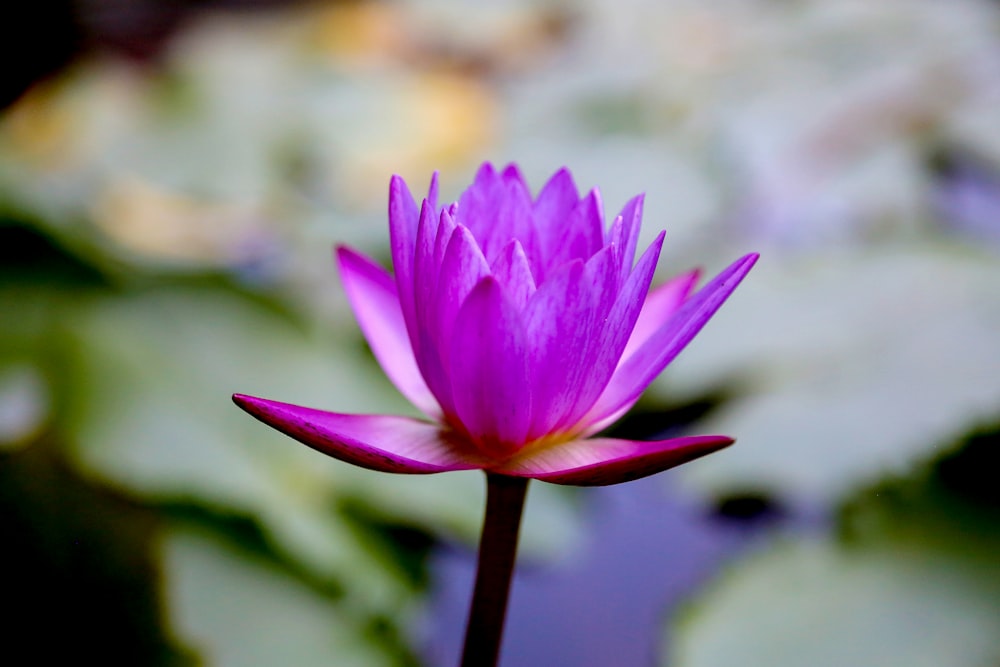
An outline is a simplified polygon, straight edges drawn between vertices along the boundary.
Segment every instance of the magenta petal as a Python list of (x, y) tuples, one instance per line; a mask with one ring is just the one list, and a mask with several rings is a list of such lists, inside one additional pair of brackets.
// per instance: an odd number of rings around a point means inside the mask
[(621, 358), (622, 362), (629, 358), (637, 350), (676, 312), (691, 293), (700, 275), (700, 270), (694, 270), (676, 277), (666, 283), (655, 288), (650, 292), (643, 303), (639, 316)]
[[(451, 347), (451, 330), (460, 308), (475, 286), (485, 277), (490, 274), (490, 267), (471, 232), (462, 225), (457, 225), (452, 233), (439, 269), (435, 299), (437, 303), (432, 311), (438, 320), (430, 325), (439, 344), (443, 347)], [(418, 317), (426, 317), (427, 314), (418, 313)]]
[(414, 251), (418, 217), (417, 206), (404, 180), (398, 176), (393, 176), (390, 183), (389, 200), (389, 225), (391, 249), (400, 302), (406, 321), (411, 322), (414, 309), (413, 280), (414, 270)]
[(244, 395), (237, 394), (232, 397), (237, 405), (262, 422), (318, 451), (351, 464), (381, 472), (421, 474), (480, 468), (483, 462), (468, 444), (463, 443), (434, 424), (400, 416), (343, 414), (323, 411)]
[(560, 229), (552, 231), (558, 236), (549, 240), (555, 243), (548, 260), (548, 268), (552, 269), (566, 262), (576, 259), (587, 261), (590, 257), (604, 246), (603, 207), (599, 193), (595, 188), (578, 202)]
[(368, 258), (345, 247), (339, 247), (336, 253), (344, 287), (353, 311), (374, 355), (386, 374), (403, 395), (428, 416), (436, 419), (442, 413), (419, 371), (408, 336), (394, 281), (387, 272)]
[(526, 441), (531, 411), (531, 394), (528, 390), (524, 327), (519, 313), (495, 278), (487, 277), (481, 281), (471, 293), (462, 308), (455, 324), (452, 340), (451, 373), (453, 397), (458, 417), (472, 438), (493, 456), (506, 456)]
[(566, 220), (570, 213), (577, 205), (580, 199), (576, 186), (568, 169), (564, 168), (554, 174), (543, 187), (533, 205), (533, 217), (535, 224), (537, 239), (535, 246), (526, 248), (532, 263), (536, 283), (540, 284), (547, 278), (548, 270), (552, 264), (550, 260), (556, 253), (564, 240), (563, 235), (566, 228)]
[(527, 256), (520, 242), (515, 239), (510, 241), (491, 266), (491, 271), (503, 287), (517, 309), (522, 310), (536, 290), (536, 286), (532, 275)]
[(606, 389), (590, 412), (589, 422), (599, 422), (633, 402), (650, 383), (684, 348), (697, 334), (747, 274), (758, 258), (758, 254), (750, 254), (734, 262), (683, 304), (680, 309), (653, 333), (644, 344), (617, 368)]
[(564, 220), (580, 199), (578, 191), (569, 169), (562, 168), (553, 175), (543, 187), (535, 201), (534, 206), (538, 224), (548, 227), (556, 225)]
[[(578, 259), (561, 266), (541, 284), (523, 311), (528, 338), (529, 374), (534, 413), (529, 439), (542, 437), (555, 429), (562, 419), (575, 409), (585, 373), (591, 368), (590, 354), (595, 344), (599, 344), (604, 319), (609, 311), (602, 307), (607, 297), (602, 283), (595, 283), (614, 275), (610, 248), (606, 249), (586, 265)], [(600, 268), (605, 270), (602, 278)]]
[(616, 221), (621, 220), (620, 227), (616, 225), (614, 230), (618, 233), (611, 236), (610, 240), (619, 246), (622, 259), (621, 270), (621, 281), (624, 281), (631, 271), (634, 263), (641, 223), (644, 201), (644, 195), (640, 194), (630, 200), (623, 208)]
[(627, 278), (609, 311), (598, 334), (593, 337), (596, 344), (588, 353), (586, 363), (589, 370), (590, 383), (587, 389), (582, 390), (575, 406), (559, 424), (563, 427), (569, 427), (579, 422), (588, 412), (601, 395), (619, 364), (619, 360), (640, 314), (644, 295), (648, 292), (663, 243), (665, 234), (661, 232), (642, 255), (634, 270)]
[(529, 186), (520, 169), (516, 163), (510, 163), (502, 170), (501, 177), (504, 183), (516, 183), (520, 185), (525, 192), (530, 192)]
[(707, 435), (648, 442), (605, 438), (577, 440), (541, 449), (515, 458), (490, 471), (512, 476), (527, 477), (558, 484), (586, 486), (600, 486), (620, 483), (648, 476), (690, 461), (723, 448), (733, 443), (733, 439), (725, 436)]
[(618, 355), (626, 342), (623, 335), (618, 346), (612, 336), (605, 338), (611, 319), (619, 316), (613, 311), (618, 295), (617, 284), (617, 259), (612, 247), (605, 247), (592, 256), (585, 265), (574, 306), (564, 313), (560, 343), (572, 351), (565, 381), (570, 399), (568, 409), (561, 413), (554, 425), (554, 430), (563, 431), (576, 423), (594, 403), (602, 392), (617, 364)]

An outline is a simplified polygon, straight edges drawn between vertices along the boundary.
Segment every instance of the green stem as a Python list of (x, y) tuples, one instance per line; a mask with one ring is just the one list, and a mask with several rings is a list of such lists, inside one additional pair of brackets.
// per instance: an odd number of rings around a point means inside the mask
[(489, 667), (497, 665), (502, 637), (510, 586), (515, 562), (521, 516), (526, 495), (528, 479), (501, 475), (487, 472), (487, 498), (485, 515), (479, 549), (476, 581), (467, 624), (461, 667)]

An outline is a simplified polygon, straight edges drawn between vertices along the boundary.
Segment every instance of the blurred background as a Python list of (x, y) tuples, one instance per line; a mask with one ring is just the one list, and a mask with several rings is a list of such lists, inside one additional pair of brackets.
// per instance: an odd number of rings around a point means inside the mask
[(481, 161), (518, 161), (537, 190), (559, 166), (570, 166), (581, 189), (600, 186), (609, 216), (637, 192), (647, 192), (644, 241), (667, 229), (659, 280), (700, 265), (713, 272), (744, 252), (761, 251), (762, 261), (721, 312), (615, 431), (630, 438), (719, 431), (739, 438), (729, 450), (650, 479), (609, 489), (581, 490), (532, 485), (504, 652), (506, 665), (830, 666), (997, 667), (1000, 658), (1000, 4), (992, 0), (769, 0), (401, 1), (281, 2), (277, 0), (44, 0), (9, 12), (0, 113), (0, 536), (5, 614), (2, 662), (90, 659), (106, 665), (335, 666), (453, 665), (459, 652), (483, 500), (482, 475), (393, 476), (367, 472), (325, 458), (261, 426), (229, 403), (235, 391), (346, 412), (414, 412), (383, 377), (355, 326), (331, 261), (333, 243), (347, 243), (388, 262), (387, 183), (398, 172), (419, 192), (438, 168), (446, 200), (457, 196)]

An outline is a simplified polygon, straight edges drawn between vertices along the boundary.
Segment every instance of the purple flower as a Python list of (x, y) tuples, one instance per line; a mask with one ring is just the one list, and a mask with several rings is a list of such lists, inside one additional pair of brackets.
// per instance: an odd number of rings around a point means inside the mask
[(598, 485), (617, 483), (653, 474), (732, 444), (728, 436), (693, 436), (651, 442), (591, 437), (624, 415), (650, 383), (694, 337), (754, 265), (755, 253), (739, 259), (695, 293), (696, 270), (649, 291), (664, 236), (662, 231), (635, 262), (643, 196), (632, 198), (606, 231), (598, 190), (580, 197), (568, 169), (557, 171), (534, 199), (517, 166), (509, 165), (500, 173), (485, 163), (457, 203), (438, 208), (436, 173), (419, 209), (402, 178), (396, 176), (390, 184), (389, 215), (394, 277), (370, 259), (350, 249), (338, 247), (337, 256), (346, 292), (368, 344), (389, 378), (431, 421), (400, 416), (340, 414), (241, 395), (233, 396), (239, 406), (263, 422), (328, 455), (369, 469), (399, 473), (427, 473), (472, 469), (563, 484)]

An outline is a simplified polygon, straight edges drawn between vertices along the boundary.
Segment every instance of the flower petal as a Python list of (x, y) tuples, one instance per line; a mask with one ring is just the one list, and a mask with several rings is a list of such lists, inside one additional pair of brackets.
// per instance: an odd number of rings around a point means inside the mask
[[(634, 270), (628, 276), (603, 322), (601, 329), (594, 337), (595, 346), (587, 352), (587, 366), (590, 383), (580, 393), (575, 406), (559, 423), (559, 427), (568, 429), (579, 423), (590, 410), (603, 392), (620, 363), (620, 359), (643, 307), (643, 296), (648, 292), (661, 250), (665, 234), (661, 232), (642, 255)], [(588, 434), (594, 432), (583, 422), (582, 427)]]
[(613, 250), (609, 245), (585, 263), (576, 259), (559, 267), (537, 290), (525, 308), (524, 317), (528, 338), (529, 374), (534, 414), (529, 439), (538, 438), (569, 425), (567, 421), (585, 401), (584, 410), (591, 405), (603, 389), (618, 358), (613, 360), (602, 377), (603, 368), (594, 365), (603, 342), (602, 335), (607, 317), (616, 297), (617, 268)]
[(637, 248), (644, 202), (644, 195), (640, 194), (628, 201), (616, 218), (608, 235), (608, 241), (620, 248), (621, 262), (621, 279), (622, 283), (632, 270)]
[(537, 244), (526, 248), (531, 260), (536, 284), (540, 284), (546, 279), (551, 258), (563, 240), (563, 234), (568, 216), (580, 200), (579, 194), (570, 172), (564, 167), (555, 173), (543, 187), (533, 205), (533, 215), (537, 236)]
[(555, 239), (550, 239), (554, 244), (550, 251), (546, 270), (549, 271), (573, 259), (579, 259), (586, 261), (604, 246), (603, 207), (598, 189), (593, 189), (584, 198), (579, 201), (559, 228), (552, 231), (558, 235)]
[(399, 301), (395, 282), (387, 272), (370, 259), (346, 247), (337, 247), (336, 255), (345, 291), (363, 333), (372, 351), (385, 373), (404, 396), (429, 417), (438, 418), (442, 412), (419, 371), (407, 331)]
[[(416, 235), (413, 266), (413, 284), (411, 288), (414, 301), (412, 318), (406, 320), (418, 368), (428, 387), (445, 413), (451, 412), (453, 408), (451, 401), (451, 387), (441, 354), (437, 332), (437, 287), (439, 268), (436, 258), (435, 218), (437, 214), (426, 199), (421, 204)], [(436, 231), (440, 235), (440, 226)], [(441, 213), (442, 219), (447, 214)]]
[(439, 269), (435, 298), (437, 302), (433, 312), (438, 320), (429, 326), (441, 347), (450, 347), (451, 332), (460, 308), (474, 288), (483, 278), (490, 274), (490, 267), (471, 232), (462, 225), (457, 225), (452, 233)]
[(413, 288), (414, 262), (414, 251), (418, 219), (418, 208), (405, 182), (401, 177), (394, 175), (390, 182), (388, 214), (392, 259), (401, 307), (407, 322), (413, 322), (414, 302)]
[(526, 180), (517, 164), (512, 162), (505, 166), (501, 174), (501, 179), (506, 183), (516, 182), (527, 192), (531, 192)]
[(738, 260), (724, 270), (697, 293), (685, 301), (681, 307), (647, 339), (645, 343), (617, 368), (607, 387), (591, 411), (588, 421), (596, 423), (632, 404), (649, 384), (684, 348), (697, 334), (747, 274), (758, 258), (758, 254), (749, 254)]
[(334, 413), (238, 394), (232, 399), (240, 407), (259, 420), (318, 451), (351, 464), (377, 471), (398, 473), (421, 474), (480, 468), (483, 463), (471, 446), (433, 424), (405, 417), (382, 415), (362, 415)]
[(690, 294), (700, 275), (700, 270), (697, 269), (676, 277), (653, 289), (646, 298), (621, 358), (621, 364), (644, 344), (680, 307)]
[(733, 439), (725, 436), (707, 435), (648, 442), (605, 438), (576, 440), (526, 453), (490, 470), (504, 475), (527, 477), (558, 484), (586, 486), (601, 486), (629, 481), (660, 472), (716, 451), (734, 443)]
[(516, 239), (510, 241), (491, 266), (492, 273), (504, 288), (507, 294), (518, 310), (523, 310), (536, 288), (527, 256), (520, 242)]
[(495, 278), (490, 276), (483, 279), (469, 295), (457, 318), (451, 340), (451, 377), (453, 394), (457, 415), (473, 440), (493, 457), (505, 457), (526, 441), (531, 413), (531, 395), (528, 389), (524, 326), (518, 311)]

